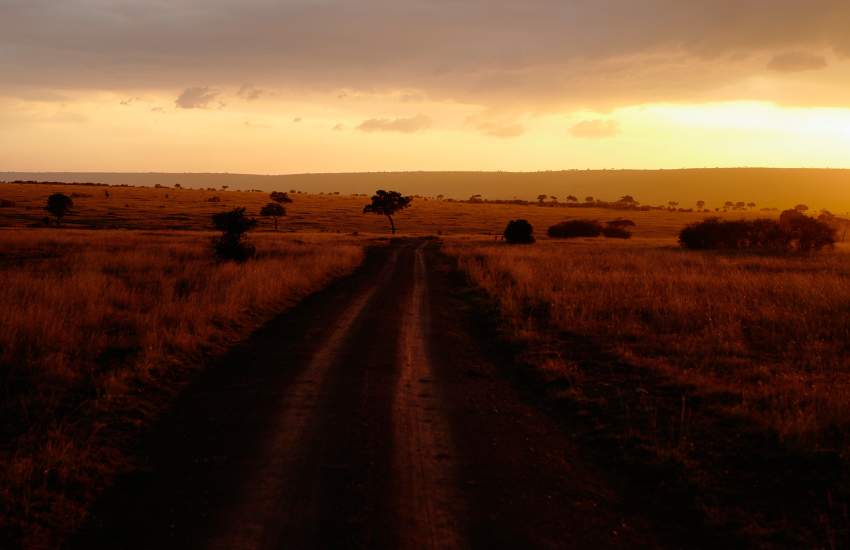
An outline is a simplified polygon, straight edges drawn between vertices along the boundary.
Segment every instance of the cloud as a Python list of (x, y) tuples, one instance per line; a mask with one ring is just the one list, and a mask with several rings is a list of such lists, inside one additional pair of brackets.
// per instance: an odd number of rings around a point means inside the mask
[(334, 131), (343, 131), (344, 129), (344, 125), (340, 123), (341, 124), (338, 124), (331, 129)]
[[(787, 100), (809, 105), (850, 106), (850, 32), (850, 2), (839, 0), (598, 0), (505, 0), (497, 2), (442, 0), (281, 2), (208, 0), (201, 9), (197, 0), (103, 1), (34, 0), (6, 2), (0, 10), (0, 75), (15, 86), (66, 94), (79, 89), (116, 91), (182, 89), (186, 82), (210, 82), (238, 89), (247, 82), (261, 82), (267, 90), (346, 97), (346, 101), (383, 91), (396, 98), (400, 92), (420, 95), (430, 101), (508, 107), (535, 113), (609, 109), (650, 102), (708, 102), (722, 100)], [(763, 85), (765, 79), (801, 67), (807, 70), (797, 87)], [(792, 63), (783, 56), (797, 51), (822, 53), (825, 59)], [(828, 59), (846, 60), (833, 63), (830, 71), (812, 71)], [(190, 108), (205, 106), (187, 98)]]
[(302, 118), (301, 117), (297, 117), (293, 119), (292, 122), (301, 122), (302, 120)]
[(519, 123), (508, 124), (488, 123), (482, 123), (477, 126), (477, 128), (484, 131), (485, 135), (501, 138), (508, 138), (517, 137), (525, 133), (525, 127)]
[(420, 114), (411, 118), (396, 118), (395, 120), (385, 119), (372, 119), (366, 120), (354, 128), (366, 132), (389, 132), (412, 133), (423, 131), (433, 126), (434, 122), (431, 118), (425, 115)]
[(801, 51), (793, 51), (776, 55), (770, 60), (766, 67), (769, 70), (782, 73), (787, 73), (809, 71), (822, 69), (827, 67), (828, 63), (825, 57)]
[(241, 97), (247, 101), (253, 101), (259, 98), (262, 94), (266, 93), (262, 90), (256, 89), (253, 85), (243, 84), (240, 88), (237, 93), (238, 96)]
[[(183, 91), (175, 101), (175, 106), (185, 109), (199, 108), (204, 109), (208, 108), (212, 102), (216, 101), (219, 96), (219, 92), (211, 91), (209, 87), (192, 87)], [(225, 107), (224, 103), (219, 102), (220, 107)]]
[(570, 128), (569, 132), (576, 137), (595, 138), (602, 138), (613, 137), (622, 132), (620, 123), (613, 119), (596, 119), (581, 121)]

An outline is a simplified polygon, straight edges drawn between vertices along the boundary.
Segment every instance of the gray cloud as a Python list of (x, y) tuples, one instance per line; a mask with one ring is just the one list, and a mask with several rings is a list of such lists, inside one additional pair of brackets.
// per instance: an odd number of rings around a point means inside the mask
[(794, 52), (788, 52), (776, 55), (769, 62), (766, 68), (773, 71), (784, 73), (800, 72), (823, 69), (829, 66), (825, 57), (801, 51)]
[[(109, 3), (92, 0), (31, 0), (6, 2), (0, 10), (0, 72), (8, 83), (58, 92), (75, 89), (182, 89), (186, 80), (238, 87), (253, 81), (268, 90), (295, 90), (335, 94), (341, 89), (368, 94), (378, 90), (406, 90), (436, 101), (464, 102), (489, 107), (504, 105), (539, 112), (565, 108), (601, 110), (644, 102), (711, 101), (717, 98), (771, 100), (822, 105), (848, 105), (850, 78), (850, 3), (842, 0), (630, 0), (506, 0), (501, 2), (432, 0), (386, 0), (290, 2), (211, 0), (130, 0)], [(804, 77), (823, 80), (824, 86), (747, 88), (750, 79), (790, 66), (780, 56), (796, 51), (817, 51), (846, 61), (830, 67), (831, 80), (815, 70)]]
[[(216, 101), (220, 92), (211, 91), (209, 87), (193, 87), (183, 91), (175, 101), (175, 106), (186, 109), (200, 108), (202, 109), (209, 108), (210, 104)], [(220, 103), (222, 107), (225, 105)]]
[(256, 88), (252, 85), (247, 84), (243, 84), (238, 91), (237, 95), (247, 101), (252, 101), (257, 99), (265, 92)]
[(620, 123), (613, 119), (596, 119), (581, 121), (570, 128), (569, 132), (576, 137), (595, 138), (600, 138), (613, 137), (622, 132)]
[(434, 122), (431, 118), (425, 115), (420, 114), (411, 118), (396, 118), (395, 120), (385, 119), (373, 119), (365, 120), (354, 129), (366, 132), (384, 132), (391, 131), (403, 133), (414, 133), (425, 130), (433, 126)]

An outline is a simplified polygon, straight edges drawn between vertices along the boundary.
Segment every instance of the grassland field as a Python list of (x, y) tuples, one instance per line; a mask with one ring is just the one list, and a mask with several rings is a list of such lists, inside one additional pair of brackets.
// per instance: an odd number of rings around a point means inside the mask
[[(73, 531), (85, 517), (85, 509), (114, 474), (127, 466), (128, 439), (149, 423), (178, 386), (209, 358), (297, 299), (357, 267), (365, 248), (390, 235), (386, 217), (362, 214), (368, 196), (295, 194), (275, 234), (272, 219), (264, 217), (253, 235), (259, 257), (246, 265), (216, 264), (211, 256), (211, 215), (241, 205), (253, 216), (269, 201), (268, 193), (120, 187), (92, 187), (0, 183), (0, 198), (16, 204), (0, 210), (0, 375), (3, 385), (0, 482), (2, 534), (20, 537), (29, 548), (44, 547)], [(734, 395), (722, 405), (727, 413), (751, 423), (795, 449), (829, 449), (846, 458), (850, 449), (850, 368), (847, 351), (850, 329), (850, 248), (839, 243), (835, 250), (816, 254), (692, 252), (681, 249), (675, 241), (680, 228), (709, 214), (692, 212), (630, 211), (464, 203), (419, 199), (394, 217), (399, 235), (443, 235), (446, 249), (473, 283), (484, 289), (498, 306), (506, 335), (523, 346), (529, 361), (548, 377), (572, 380), (571, 392), (581, 392), (580, 373), (558, 344), (564, 334), (592, 339), (622, 360), (655, 370), (704, 394)], [(632, 239), (546, 239), (545, 228), (565, 219), (586, 218), (608, 221), (623, 217), (635, 222)], [(509, 220), (522, 218), (534, 225), (539, 241), (532, 246), (509, 246), (497, 240)], [(55, 192), (82, 194), (59, 226), (44, 227), (46, 197)], [(711, 212), (730, 219), (779, 216), (777, 212)]]

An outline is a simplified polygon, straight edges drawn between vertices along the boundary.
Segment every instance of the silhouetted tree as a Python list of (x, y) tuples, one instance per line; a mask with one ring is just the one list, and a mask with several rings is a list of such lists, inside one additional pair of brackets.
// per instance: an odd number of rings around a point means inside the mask
[(286, 192), (279, 192), (275, 191), (270, 194), (270, 199), (279, 204), (292, 203), (292, 199), (288, 197)]
[(544, 202), (547, 197), (548, 199), (548, 196), (543, 194), (537, 196), (537, 198), (539, 205), (543, 205)]
[(212, 239), (216, 257), (220, 260), (233, 260), (242, 262), (254, 256), (255, 252), (254, 246), (248, 241), (247, 234), (257, 226), (258, 222), (255, 218), (245, 217), (245, 207), (238, 207), (226, 212), (222, 212), (212, 216), (213, 223), (216, 229), (223, 232), (221, 236)]
[(794, 210), (799, 211), (797, 212), (803, 213), (808, 210), (810, 210), (808, 206), (804, 204), (799, 204), (794, 207)]
[(578, 201), (578, 200), (575, 196), (571, 195), (569, 195), (566, 200), (569, 202), (573, 203), (577, 203)]
[(748, 202), (746, 206), (750, 208), (751, 212), (756, 205), (754, 202), (750, 202), (749, 204)]
[(176, 189), (180, 189), (181, 188), (181, 184), (177, 183), (175, 183), (174, 186)]
[(745, 204), (743, 201), (739, 201), (735, 203), (735, 209), (744, 209), (745, 205)]
[(734, 205), (734, 203), (730, 201), (726, 201), (724, 204), (724, 211), (729, 208), (732, 208)]
[(626, 196), (622, 196), (619, 200), (619, 202), (622, 202), (632, 204), (636, 202), (634, 198), (630, 195), (624, 195)]
[(411, 196), (404, 197), (398, 192), (392, 191), (377, 190), (375, 195), (371, 199), (372, 202), (364, 207), (363, 214), (370, 213), (381, 215), (386, 215), (391, 222), (392, 234), (396, 233), (392, 216), (397, 212), (409, 207), (413, 199)]
[(503, 233), (505, 240), (510, 244), (530, 244), (535, 242), (535, 239), (533, 235), (533, 229), (530, 223), (527, 220), (521, 219), (510, 221)]
[(696, 202), (696, 206), (700, 209), (704, 208), (705, 204), (705, 201), (700, 200)]
[(670, 201), (669, 200), (668, 205), (670, 209), (674, 209), (679, 203), (675, 201)]
[(275, 230), (276, 232), (278, 229), (278, 217), (286, 216), (286, 210), (282, 205), (278, 203), (272, 202), (264, 206), (260, 211), (260, 215), (267, 217), (271, 216), (274, 220)]
[(593, 202), (594, 198), (591, 196), (589, 196), (585, 198), (585, 202)]
[(73, 207), (73, 202), (71, 198), (61, 193), (56, 193), (49, 196), (47, 200), (47, 205), (44, 209), (57, 218), (57, 224), (59, 224), (62, 217), (64, 217), (69, 210)]

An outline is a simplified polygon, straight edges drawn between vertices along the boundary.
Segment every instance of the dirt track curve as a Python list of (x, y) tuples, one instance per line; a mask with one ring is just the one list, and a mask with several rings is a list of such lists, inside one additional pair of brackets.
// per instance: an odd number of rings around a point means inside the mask
[(88, 530), (70, 545), (75, 548), (143, 549), (472, 548), (655, 548), (668, 546), (661, 528), (642, 515), (639, 499), (631, 498), (546, 412), (521, 396), (467, 329), (470, 321), (457, 294), (459, 287), (446, 273), (435, 240), (395, 239), (390, 245), (371, 249), (362, 268), (273, 320), (205, 373), (181, 394), (176, 404), (146, 440), (142, 467), (122, 480), (99, 502)]

